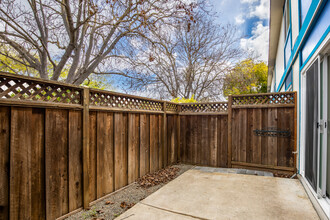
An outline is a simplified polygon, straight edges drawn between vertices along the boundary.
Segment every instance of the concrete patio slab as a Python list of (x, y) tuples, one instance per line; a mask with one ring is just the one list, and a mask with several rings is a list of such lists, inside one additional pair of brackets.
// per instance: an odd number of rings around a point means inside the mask
[(119, 217), (119, 219), (206, 219), (300, 219), (319, 219), (304, 189), (299, 180), (293, 179), (275, 178), (273, 177), (214, 172), (206, 172), (194, 169), (186, 172), (148, 197)]

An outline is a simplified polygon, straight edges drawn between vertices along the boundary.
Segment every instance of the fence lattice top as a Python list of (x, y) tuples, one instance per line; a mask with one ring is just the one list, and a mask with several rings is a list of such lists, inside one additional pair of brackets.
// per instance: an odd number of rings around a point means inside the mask
[(81, 104), (81, 92), (83, 90), (75, 87), (66, 86), (59, 84), (50, 83), (41, 81), (27, 79), (26, 77), (8, 76), (0, 75), (0, 98), (4, 99), (25, 100), (34, 101), (53, 102), (58, 103), (77, 104)]
[(242, 96), (233, 96), (232, 101), (232, 105), (267, 105), (267, 104), (271, 105), (275, 105), (284, 104), (284, 105), (289, 104), (295, 104), (294, 95), (293, 91), (289, 93), (283, 93), (263, 94), (258, 94)]
[[(58, 82), (53, 82), (48, 80), (34, 79), (34, 78), (0, 72), (0, 100), (36, 101), (39, 103), (57, 103), (82, 105), (83, 93), (84, 87), (70, 85)], [(155, 111), (160, 112), (164, 111), (164, 103), (166, 108), (166, 112), (179, 113), (226, 113), (228, 110), (228, 102), (200, 103), (187, 103), (179, 104), (124, 94), (112, 92), (90, 89), (89, 92), (89, 98), (90, 106), (99, 107), (106, 107), (115, 109), (132, 110)], [(287, 105), (291, 107), (295, 102), (295, 92), (285, 92), (283, 93), (278, 93), (256, 94), (232, 96), (232, 106), (251, 106), (272, 105), (276, 106), (281, 105)]]
[(226, 102), (220, 102), (218, 103), (199, 103), (183, 104), (181, 107), (181, 112), (184, 113), (216, 113), (227, 112), (228, 108), (228, 103)]
[(91, 91), (90, 94), (90, 105), (95, 106), (118, 108), (126, 109), (139, 110), (161, 111), (163, 111), (163, 102), (140, 98), (136, 97), (120, 95), (116, 94), (109, 93), (96, 91)]
[(166, 106), (166, 111), (171, 112), (178, 112), (179, 111), (178, 104), (172, 103), (168, 103), (167, 101)]

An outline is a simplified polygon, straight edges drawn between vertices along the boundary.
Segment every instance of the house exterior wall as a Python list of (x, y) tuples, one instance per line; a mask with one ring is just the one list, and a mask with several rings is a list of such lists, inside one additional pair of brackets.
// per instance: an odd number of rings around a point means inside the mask
[[(312, 1), (305, 19), (303, 24), (300, 18), (301, 14), (301, 5), (300, 1), (304, 0), (285, 0), (290, 2), (290, 8), (291, 40), (292, 41), (290, 57), (289, 61), (285, 65), (285, 47), (286, 39), (284, 35), (285, 32), (284, 17), (283, 15), (282, 20), (281, 29), (279, 33), (279, 37), (275, 63), (272, 80), (271, 92), (276, 92), (283, 91), (294, 90), (294, 88), (299, 89), (299, 77), (300, 71), (307, 62), (311, 57), (310, 57), (303, 62), (301, 61), (302, 57), (301, 53), (304, 47), (304, 44), (308, 43), (310, 33), (315, 25), (318, 21), (320, 17), (320, 13), (322, 13), (322, 9), (329, 8), (328, 5), (330, 4), (329, 0), (314, 0)], [(285, 83), (286, 77), (292, 70), (292, 88), (285, 88)], [(317, 36), (319, 37), (311, 41), (318, 41), (322, 40), (322, 36)], [(299, 65), (299, 68), (295, 67), (293, 71), (293, 65)], [(328, 28), (327, 30), (323, 30), (323, 33), (329, 32)], [(320, 41), (317, 46), (312, 44), (313, 48), (320, 45)], [(315, 50), (311, 51), (310, 54), (314, 53), (317, 48)], [(330, 24), (330, 15), (328, 15), (329, 19), (328, 19)]]
[[(309, 85), (306, 81), (305, 73), (310, 65), (317, 59), (319, 55), (322, 57), (330, 54), (330, 0), (287, 0), (283, 2), (289, 1), (291, 20), (290, 18), (292, 44), (291, 53), (287, 63), (285, 63), (285, 45), (286, 40), (284, 34), (285, 33), (284, 16), (285, 9), (283, 5), (282, 23), (281, 28), (278, 34), (278, 42), (270, 42), (270, 44), (277, 43), (277, 48), (274, 69), (272, 73), (272, 82), (270, 92), (291, 91), (297, 91), (297, 126), (298, 130), (297, 135), (298, 144), (297, 148), (298, 152), (297, 161), (298, 172), (304, 175), (305, 163), (305, 121), (305, 99), (306, 85)], [(330, 217), (330, 204), (324, 200), (318, 200), (327, 216)], [(292, 83), (288, 88), (285, 83), (291, 80), (286, 81), (290, 75), (292, 72)], [(306, 5), (311, 4), (302, 11), (302, 3)], [(271, 23), (270, 28), (273, 28)], [(328, 121), (330, 118), (328, 115)]]

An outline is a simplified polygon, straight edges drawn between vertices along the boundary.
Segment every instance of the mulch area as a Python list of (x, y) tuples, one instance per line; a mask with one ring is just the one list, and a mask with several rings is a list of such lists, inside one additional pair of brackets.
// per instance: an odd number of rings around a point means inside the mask
[(114, 219), (124, 212), (128, 209), (132, 207), (137, 203), (156, 191), (163, 186), (194, 166), (189, 165), (180, 164), (167, 167), (166, 168), (144, 176), (140, 178), (134, 183), (127, 186), (123, 189), (116, 192), (110, 195), (106, 198), (92, 206), (90, 210), (82, 211), (75, 214), (66, 219), (73, 220), (79, 219), (100, 220), (110, 220)]

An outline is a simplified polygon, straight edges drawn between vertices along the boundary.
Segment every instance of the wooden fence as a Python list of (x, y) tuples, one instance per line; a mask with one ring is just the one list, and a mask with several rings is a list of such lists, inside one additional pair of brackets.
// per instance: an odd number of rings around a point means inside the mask
[(166, 166), (179, 162), (219, 167), (241, 167), (276, 171), (295, 172), (295, 158), (292, 152), (296, 150), (296, 122), (296, 93), (282, 93), (247, 96), (230, 96), (228, 102), (181, 104), (98, 90), (4, 73), (0, 74), (0, 219), (56, 219), (88, 207), (101, 198), (135, 181), (144, 174), (156, 171)]

